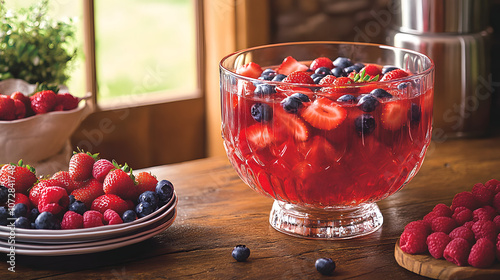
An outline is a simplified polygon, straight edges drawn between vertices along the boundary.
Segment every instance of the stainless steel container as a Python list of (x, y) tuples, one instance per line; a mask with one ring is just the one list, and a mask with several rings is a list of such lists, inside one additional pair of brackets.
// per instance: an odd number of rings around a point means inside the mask
[(387, 35), (387, 44), (415, 50), (428, 55), (435, 62), (435, 74), (433, 140), (444, 140), (451, 137), (472, 137), (485, 135), (489, 130), (491, 101), (493, 92), (491, 85), (490, 56), (491, 35), (492, 31), (488, 26), (487, 10), (488, 6), (488, 0), (392, 0), (393, 24)]

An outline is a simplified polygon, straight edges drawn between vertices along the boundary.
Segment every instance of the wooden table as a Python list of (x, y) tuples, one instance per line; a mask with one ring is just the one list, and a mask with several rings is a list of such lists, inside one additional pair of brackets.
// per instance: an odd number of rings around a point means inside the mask
[[(174, 184), (179, 198), (177, 219), (171, 227), (151, 239), (132, 245), (110, 251), (85, 255), (53, 257), (33, 257), (17, 255), (15, 273), (9, 272), (6, 254), (0, 256), (0, 279), (30, 279), (34, 278), (67, 279), (155, 279), (159, 278), (174, 279), (316, 279), (324, 277), (314, 269), (315, 259), (322, 257), (331, 257), (337, 262), (336, 279), (419, 279), (423, 278), (398, 266), (393, 256), (395, 243), (407, 223), (421, 218), (438, 203), (450, 204), (455, 193), (471, 189), (473, 184), (495, 178), (500, 179), (500, 137), (494, 137), (485, 139), (449, 140), (440, 143), (432, 142), (423, 166), (415, 178), (401, 191), (378, 203), (385, 218), (383, 227), (373, 234), (358, 239), (339, 241), (315, 241), (291, 237), (276, 231), (267, 222), (272, 203), (271, 199), (259, 195), (243, 184), (225, 157), (203, 159), (179, 164), (156, 167), (149, 169), (160, 178), (171, 180)], [(248, 262), (238, 263), (231, 257), (232, 247), (243, 243), (252, 250)]]

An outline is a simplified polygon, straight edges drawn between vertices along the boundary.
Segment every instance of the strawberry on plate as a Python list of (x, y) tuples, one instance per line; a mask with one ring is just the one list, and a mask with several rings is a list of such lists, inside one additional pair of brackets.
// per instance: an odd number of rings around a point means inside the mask
[(137, 182), (137, 187), (136, 185), (137, 193), (137, 197), (141, 194), (146, 191), (150, 191), (154, 192), (157, 184), (158, 180), (154, 175), (149, 172), (140, 172), (134, 176)]
[(8, 188), (14, 189), (16, 193), (20, 193), (27, 194), (28, 189), (32, 187), (37, 181), (34, 168), (28, 165), (24, 165), (22, 160), (20, 160), (17, 165), (11, 164), (4, 164), (0, 170), (0, 185), (4, 186)]
[(310, 68), (313, 70), (315, 70), (321, 67), (325, 67), (331, 69), (334, 67), (333, 64), (332, 60), (326, 57), (318, 57), (311, 63)]
[(103, 185), (103, 189), (105, 194), (114, 194), (119, 196), (124, 199), (135, 199), (134, 194), (135, 196), (136, 191), (135, 178), (131, 171), (127, 164), (121, 169), (114, 169), (109, 172), (105, 178)]
[(263, 71), (260, 65), (256, 63), (252, 62), (247, 63), (247, 64), (240, 66), (236, 69), (236, 73), (242, 75), (246, 77), (257, 79), (262, 73)]
[(68, 193), (70, 193), (79, 187), (77, 186), (79, 185), (75, 184), (68, 171), (59, 171), (52, 175), (51, 179), (55, 180), (59, 182), (60, 182), (60, 186), (65, 188), (66, 189)]
[(90, 209), (91, 205), (95, 198), (96, 198), (104, 194), (103, 188), (103, 184), (98, 181), (94, 178), (87, 180), (87, 182), (80, 188), (75, 190), (70, 194), (74, 196), (76, 200), (83, 202), (87, 208), (88, 209)]
[(71, 177), (74, 181), (84, 181), (88, 179), (92, 178), (92, 174), (93, 166), (96, 160), (97, 160), (98, 154), (92, 154), (87, 152), (79, 151), (74, 153), (70, 159), (69, 166), (69, 173)]
[(395, 130), (399, 128), (403, 125), (408, 121), (408, 108), (400, 102), (387, 102), (384, 106), (381, 116), (382, 126), (387, 129), (391, 130)]
[(301, 116), (310, 124), (314, 127), (320, 129), (329, 130), (333, 129), (337, 127), (343, 122), (347, 115), (346, 110), (334, 102), (327, 98), (322, 97), (318, 97), (313, 103), (302, 111)]
[(283, 61), (276, 71), (279, 74), (289, 75), (291, 73), (297, 71), (304, 71), (309, 70), (307, 66), (299, 62), (294, 58), (290, 56), (287, 56)]
[(100, 213), (104, 214), (106, 210), (110, 209), (113, 210), (121, 216), (126, 210), (129, 210), (129, 203), (118, 196), (114, 194), (105, 194), (96, 198), (92, 203), (91, 210), (95, 210), (100, 212)]
[(38, 201), (40, 196), (41, 190), (47, 187), (54, 186), (56, 186), (63, 187), (60, 181), (52, 179), (44, 179), (42, 180), (41, 180), (32, 187), (29, 192), (29, 199), (33, 205), (37, 207), (38, 205)]

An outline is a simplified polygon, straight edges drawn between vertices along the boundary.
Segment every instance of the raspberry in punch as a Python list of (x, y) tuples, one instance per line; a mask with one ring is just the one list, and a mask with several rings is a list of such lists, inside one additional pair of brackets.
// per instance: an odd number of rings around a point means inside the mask
[(222, 138), (229, 160), (244, 182), (258, 192), (276, 199), (270, 217), (270, 224), (278, 230), (295, 236), (324, 239), (350, 238), (371, 233), (382, 225), (383, 218), (375, 202), (387, 197), (409, 182), (420, 168), (431, 137), (433, 86), (433, 65), (430, 59), (416, 52), (373, 44), (322, 42), (305, 42), (263, 46), (237, 52), (224, 58), (221, 63)]

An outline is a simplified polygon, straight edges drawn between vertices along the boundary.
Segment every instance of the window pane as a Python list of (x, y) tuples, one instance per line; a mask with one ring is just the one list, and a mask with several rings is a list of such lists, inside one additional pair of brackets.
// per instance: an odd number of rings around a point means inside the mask
[[(190, 0), (108, 0), (104, 1), (95, 1), (96, 62), (97, 66), (98, 100), (109, 104), (116, 97), (130, 97), (134, 95), (154, 92), (167, 91), (163, 96), (168, 96), (168, 90), (183, 90), (191, 92), (197, 88), (196, 65), (196, 49), (194, 7)], [(137, 98), (127, 98), (131, 101)]]

